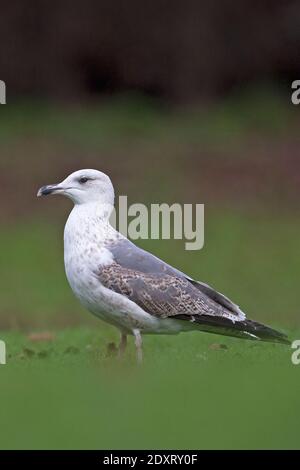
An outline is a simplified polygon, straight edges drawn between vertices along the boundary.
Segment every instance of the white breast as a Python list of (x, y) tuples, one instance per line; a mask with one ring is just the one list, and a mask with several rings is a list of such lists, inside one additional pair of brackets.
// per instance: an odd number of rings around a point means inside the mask
[(102, 266), (114, 262), (111, 252), (106, 248), (105, 241), (116, 239), (120, 235), (113, 229), (107, 221), (99, 219), (94, 210), (92, 215), (88, 214), (85, 207), (84, 212), (80, 206), (75, 206), (69, 217), (65, 227), (64, 238), (64, 256), (66, 275), (74, 294), (87, 309), (102, 319), (129, 332), (134, 328), (138, 328), (147, 332), (160, 332), (173, 333), (178, 332), (178, 323), (173, 325), (173, 320), (161, 320), (150, 315), (129, 299), (104, 287), (96, 274)]
[(99, 285), (96, 275), (97, 272), (102, 265), (106, 265), (112, 263), (113, 259), (111, 254), (104, 245), (104, 240), (106, 239), (109, 228), (107, 221), (103, 220), (102, 224), (98, 216), (94, 214), (90, 215), (85, 207), (83, 211), (80, 206), (75, 206), (69, 217), (65, 227), (64, 238), (64, 257), (66, 274), (73, 291), (85, 304), (93, 300), (91, 297)]

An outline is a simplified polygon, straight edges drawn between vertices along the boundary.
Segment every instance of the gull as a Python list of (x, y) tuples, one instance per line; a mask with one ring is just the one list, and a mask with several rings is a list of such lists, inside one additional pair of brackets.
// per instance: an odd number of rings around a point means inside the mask
[(119, 353), (121, 357), (126, 349), (128, 335), (134, 335), (138, 362), (142, 362), (142, 334), (173, 334), (196, 330), (247, 339), (289, 343), (287, 337), (282, 333), (255, 321), (249, 320), (240, 308), (228, 298), (205, 283), (195, 280), (148, 252), (141, 249), (112, 227), (109, 219), (114, 206), (114, 189), (110, 178), (102, 172), (91, 169), (75, 171), (60, 183), (44, 186), (38, 190), (38, 197), (59, 194), (71, 199), (74, 205), (66, 224), (64, 232), (64, 259), (66, 275), (73, 292), (85, 308), (102, 320), (118, 328), (120, 332)]

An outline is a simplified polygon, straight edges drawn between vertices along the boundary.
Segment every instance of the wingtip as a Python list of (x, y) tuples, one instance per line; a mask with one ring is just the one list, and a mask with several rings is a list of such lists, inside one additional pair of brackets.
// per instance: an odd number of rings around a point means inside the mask
[(284, 335), (282, 338), (278, 339), (278, 342), (282, 344), (284, 344), (290, 346), (291, 346), (291, 340), (287, 337), (289, 336)]

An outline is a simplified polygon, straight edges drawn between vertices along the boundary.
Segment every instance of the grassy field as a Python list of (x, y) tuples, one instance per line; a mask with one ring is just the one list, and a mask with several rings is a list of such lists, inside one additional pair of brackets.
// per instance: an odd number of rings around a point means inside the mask
[(297, 134), (300, 123), (294, 112), (279, 99), (264, 93), (223, 103), (208, 109), (170, 111), (139, 100), (125, 100), (86, 109), (63, 109), (37, 105), (13, 106), (0, 116), (0, 181), (2, 190), (0, 231), (1, 263), (0, 340), (7, 342), (7, 365), (0, 367), (0, 448), (110, 448), (182, 448), (300, 448), (298, 425), (300, 418), (298, 396), (300, 367), (291, 364), (291, 349), (286, 346), (244, 341), (196, 332), (172, 337), (150, 336), (144, 339), (144, 367), (137, 367), (132, 339), (125, 359), (121, 363), (115, 356), (112, 344), (118, 341), (118, 332), (85, 312), (74, 297), (65, 279), (62, 240), (63, 226), (70, 207), (69, 202), (56, 199), (37, 201), (35, 196), (37, 188), (81, 167), (95, 167), (111, 173), (119, 194), (127, 194), (133, 202), (205, 202), (205, 245), (203, 251), (184, 251), (184, 241), (176, 240), (164, 241), (142, 240), (136, 243), (192, 276), (209, 283), (241, 305), (249, 317), (286, 331), (292, 340), (300, 338), (298, 287), (299, 199)]
[(126, 359), (121, 362), (107, 354), (106, 342), (116, 336), (109, 329), (74, 328), (56, 333), (52, 341), (39, 343), (31, 341), (22, 334), (8, 333), (3, 335), (11, 352), (8, 365), (1, 367), (1, 398), (0, 419), (5, 428), (1, 433), (1, 448), (86, 448), (90, 449), (103, 448), (191, 449), (216, 448), (299, 448), (298, 426), (300, 417), (298, 402), (299, 369), (290, 363), (290, 347), (241, 341), (195, 333), (171, 337), (145, 337), (145, 361), (142, 368), (135, 365), (133, 345), (131, 343)]

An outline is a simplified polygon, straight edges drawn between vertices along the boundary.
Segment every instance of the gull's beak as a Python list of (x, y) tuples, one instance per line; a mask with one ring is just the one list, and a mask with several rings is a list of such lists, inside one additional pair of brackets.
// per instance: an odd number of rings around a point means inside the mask
[(58, 184), (53, 184), (55, 185), (50, 185), (44, 186), (40, 188), (37, 194), (37, 197), (46, 196), (53, 194), (59, 193), (59, 192), (64, 190), (65, 189), (62, 185)]

